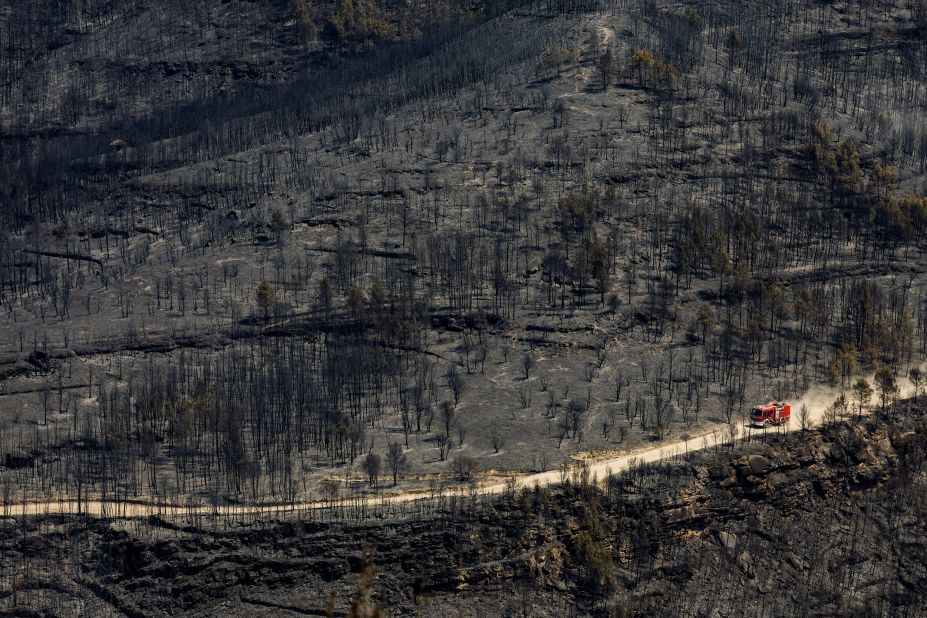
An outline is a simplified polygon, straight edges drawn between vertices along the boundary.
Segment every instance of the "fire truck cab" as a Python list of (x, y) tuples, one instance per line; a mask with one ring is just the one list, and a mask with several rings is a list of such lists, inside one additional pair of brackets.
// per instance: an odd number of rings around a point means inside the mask
[(790, 419), (790, 405), (779, 402), (771, 402), (765, 405), (755, 406), (750, 413), (750, 424), (755, 427), (764, 427), (770, 425), (780, 425), (788, 423)]

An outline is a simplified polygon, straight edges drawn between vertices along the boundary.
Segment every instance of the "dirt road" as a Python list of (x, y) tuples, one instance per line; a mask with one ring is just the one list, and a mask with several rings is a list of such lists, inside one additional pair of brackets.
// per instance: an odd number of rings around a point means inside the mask
[[(64, 499), (42, 502), (30, 502), (5, 505), (2, 514), (8, 517), (79, 514), (104, 518), (137, 518), (153, 516), (167, 517), (199, 515), (206, 516), (218, 515), (227, 516), (260, 514), (265, 515), (281, 514), (300, 510), (330, 508), (334, 502), (321, 500), (308, 502), (237, 505), (223, 505), (167, 503), (89, 499)], [(703, 440), (714, 435), (720, 438), (722, 425), (716, 425), (686, 441), (679, 440), (648, 448), (608, 457), (586, 460), (590, 477), (601, 479), (643, 463), (650, 463), (700, 449), (715, 442)], [(506, 480), (447, 488), (441, 494), (445, 496), (467, 496), (473, 494), (500, 494), (514, 483), (516, 488), (559, 485), (563, 479), (563, 472), (559, 469), (511, 477)], [(429, 498), (429, 494), (422, 492), (402, 492), (393, 494), (343, 500), (343, 504), (381, 506), (405, 503)], [(579, 465), (574, 465), (568, 473), (579, 470)], [(798, 425), (793, 422), (792, 430)]]
[[(418, 491), (366, 497), (346, 498), (340, 501), (321, 501), (227, 505), (164, 503), (91, 499), (67, 499), (9, 504), (3, 505), (2, 516), (9, 517), (79, 514), (104, 518), (137, 518), (157, 516), (166, 518), (192, 516), (280, 515), (295, 511), (330, 508), (333, 504), (381, 506), (395, 505), (428, 499), (428, 492)], [(686, 440), (678, 440), (635, 451), (586, 460), (590, 477), (601, 479), (642, 463), (651, 463), (715, 445), (714, 438), (721, 439), (725, 430), (723, 425), (715, 424)], [(514, 482), (515, 488), (559, 485), (564, 477), (560, 469), (511, 477), (507, 480), (450, 487), (441, 492), (445, 496), (459, 496), (501, 494)], [(836, 389), (824, 386), (813, 386), (798, 400), (789, 402), (792, 406), (792, 421), (790, 425), (766, 431), (794, 431), (799, 429), (798, 414), (801, 406), (806, 404), (810, 413), (809, 421), (812, 426), (819, 424), (825, 410), (840, 393)], [(899, 383), (901, 397), (910, 396), (914, 387), (903, 378)], [(744, 427), (741, 431), (756, 431)], [(575, 464), (571, 472), (579, 469)]]
[[(161, 503), (91, 499), (66, 499), (42, 502), (28, 502), (4, 506), (3, 515), (10, 517), (79, 514), (104, 518), (136, 518), (154, 516), (165, 517), (199, 515), (207, 516), (218, 515), (228, 516), (258, 514), (271, 515), (300, 510), (329, 508), (334, 502), (321, 500), (308, 502), (240, 505), (224, 505)], [(600, 479), (641, 463), (650, 463), (694, 450), (693, 446), (701, 443), (702, 437), (712, 435), (710, 430), (686, 441), (674, 441), (650, 448), (596, 460), (588, 460), (589, 475)], [(445, 496), (467, 496), (471, 494), (501, 494), (514, 480), (515, 488), (559, 485), (562, 481), (563, 472), (558, 469), (512, 477), (507, 480), (447, 488), (441, 494)], [(398, 493), (343, 500), (344, 504), (379, 506), (404, 503), (428, 498), (429, 494), (422, 492), (402, 492)], [(577, 465), (570, 470), (579, 470)], [(718, 431), (719, 425), (712, 429)]]

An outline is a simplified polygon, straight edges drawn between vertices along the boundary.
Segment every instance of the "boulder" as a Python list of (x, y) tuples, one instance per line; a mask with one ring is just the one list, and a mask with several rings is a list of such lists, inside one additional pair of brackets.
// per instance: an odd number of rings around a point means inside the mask
[(737, 564), (748, 578), (752, 579), (756, 576), (751, 554), (744, 550), (737, 558)]
[(761, 455), (750, 455), (748, 458), (748, 465), (751, 473), (755, 475), (763, 475), (769, 472), (772, 467), (772, 464), (769, 459)]
[(774, 472), (767, 477), (767, 483), (771, 489), (776, 490), (780, 489), (789, 485), (790, 484), (788, 476), (782, 473), (778, 472)]
[(736, 546), (738, 541), (738, 537), (734, 534), (723, 530), (719, 530), (717, 534), (718, 539), (722, 546), (727, 549), (733, 551)]

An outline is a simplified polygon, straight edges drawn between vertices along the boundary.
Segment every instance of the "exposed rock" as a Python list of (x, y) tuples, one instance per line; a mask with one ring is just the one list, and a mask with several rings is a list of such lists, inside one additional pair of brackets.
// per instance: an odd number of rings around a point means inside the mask
[(881, 476), (881, 472), (876, 466), (864, 464), (860, 464), (856, 469), (853, 478), (853, 483), (859, 487), (866, 487), (866, 488), (874, 486)]
[(700, 515), (699, 511), (694, 506), (689, 505), (678, 508), (669, 510), (666, 514), (668, 523), (676, 525), (691, 521)]
[(735, 549), (738, 541), (738, 537), (734, 534), (724, 530), (719, 530), (717, 534), (718, 539), (723, 547), (731, 551)]
[(751, 554), (746, 551), (740, 553), (737, 559), (737, 564), (747, 577), (753, 579), (755, 576), (755, 571)]
[(789, 477), (780, 472), (772, 472), (767, 478), (767, 484), (771, 490), (779, 490), (791, 484)]
[(761, 455), (750, 455), (748, 458), (748, 463), (751, 473), (755, 475), (764, 475), (772, 468), (772, 464), (769, 459)]
[(711, 466), (709, 469), (709, 475), (711, 480), (716, 481), (723, 481), (732, 478), (734, 475), (734, 471), (731, 466), (724, 464), (717, 464)]

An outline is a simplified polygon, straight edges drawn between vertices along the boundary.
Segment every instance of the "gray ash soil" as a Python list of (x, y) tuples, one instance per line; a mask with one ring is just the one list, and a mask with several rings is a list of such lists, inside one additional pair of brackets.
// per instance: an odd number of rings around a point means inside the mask
[[(878, 210), (877, 193), (898, 199), (925, 189), (917, 97), (891, 97), (894, 81), (913, 89), (921, 79), (914, 5), (851, 12), (842, 3), (765, 7), (762, 3), (639, 4), (620, 1), (478, 3), (477, 19), (411, 36), (372, 40), (303, 32), (290, 2), (193, 3), (187, 20), (171, 20), (181, 1), (75, 4), (32, 37), (24, 36), (39, 10), (0, 11), (8, 32), (8, 86), (0, 97), (2, 197), (9, 206), (0, 269), (5, 312), (0, 319), (0, 454), (43, 470), (3, 469), (18, 499), (41, 499), (48, 488), (29, 479), (50, 475), (60, 498), (86, 482), (89, 491), (184, 499), (314, 499), (324, 479), (344, 479), (345, 490), (371, 492), (360, 461), (402, 441), (409, 462), (400, 484), (421, 490), (430, 479), (452, 483), (456, 457), (470, 458), (486, 474), (546, 470), (593, 452), (634, 449), (661, 438), (698, 434), (706, 424), (739, 420), (755, 401), (800, 399), (809, 386), (888, 365), (901, 375), (927, 350), (926, 217)], [(833, 149), (851, 137), (860, 157), (853, 190), (809, 158), (809, 143), (817, 123), (829, 127)], [(673, 59), (678, 82), (646, 77), (632, 65), (636, 50), (653, 50), (663, 67)], [(340, 374), (372, 358), (381, 359), (354, 384)], [(895, 184), (876, 190), (875, 174), (884, 164), (896, 170)], [(119, 446), (117, 471), (103, 471), (106, 441)], [(262, 312), (255, 294), (264, 282), (276, 300)], [(441, 404), (455, 401), (451, 431), (443, 431)], [(452, 368), (464, 387), (458, 402), (447, 383)], [(386, 2), (384, 18), (398, 24), (400, 3)], [(229, 445), (227, 426), (242, 427), (244, 438)], [(318, 3), (320, 28), (336, 2)], [(174, 423), (177, 408), (189, 410), (189, 423)], [(145, 401), (150, 415), (125, 414)], [(740, 31), (742, 48), (726, 42)], [(613, 61), (603, 78), (605, 52)]]
[[(923, 418), (916, 406), (896, 403), (923, 390), (927, 327), (927, 1), (719, 0), (16, 0), (0, 3), (0, 498), (0, 610), (17, 615), (343, 615), (374, 613), (444, 615), (924, 616)], [(599, 490), (577, 478), (567, 489), (423, 502), (384, 519), (362, 509), (321, 509), (286, 522), (218, 519), (95, 521), (78, 518), (16, 518), (14, 505), (76, 499), (182, 505), (294, 503), (441, 490), (559, 468), (711, 431), (714, 450), (618, 477)], [(791, 401), (796, 424), (805, 403), (816, 430), (783, 436), (744, 432), (743, 416), (756, 402)], [(816, 420), (845, 415), (848, 407), (875, 409), (874, 419), (818, 431)], [(855, 390), (864, 375), (875, 390)]]
[(927, 516), (925, 455), (927, 436), (924, 408), (908, 402), (892, 413), (817, 430), (712, 449), (626, 473), (601, 488), (579, 479), (561, 489), (524, 492), (494, 500), (435, 505), (433, 515), (392, 522), (269, 521), (241, 526), (230, 520), (183, 527), (155, 519), (144, 523), (85, 521), (78, 519), (21, 521), (4, 529), (3, 571), (30, 578), (34, 585), (17, 592), (19, 604), (35, 613), (66, 614), (68, 609), (96, 615), (342, 615), (357, 607), (379, 608), (385, 615), (666, 616), (915, 616), (927, 611), (927, 539), (923, 525)]

